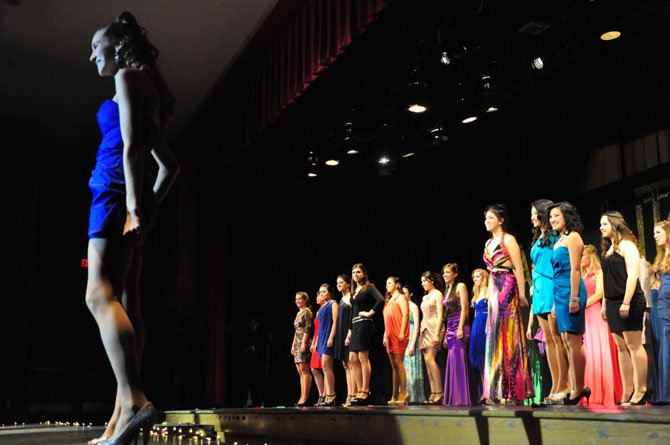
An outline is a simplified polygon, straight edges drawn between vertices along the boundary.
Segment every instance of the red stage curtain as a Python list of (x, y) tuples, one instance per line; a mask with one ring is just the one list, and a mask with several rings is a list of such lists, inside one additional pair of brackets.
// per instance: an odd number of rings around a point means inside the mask
[(232, 86), (220, 103), (224, 120), (222, 124), (223, 138), (226, 142), (226, 153), (229, 161), (256, 138), (285, 108), (302, 94), (317, 77), (320, 72), (324, 70), (345, 51), (347, 47), (377, 16), (385, 7), (389, 0), (308, 0), (293, 21), (249, 72), (245, 79)]

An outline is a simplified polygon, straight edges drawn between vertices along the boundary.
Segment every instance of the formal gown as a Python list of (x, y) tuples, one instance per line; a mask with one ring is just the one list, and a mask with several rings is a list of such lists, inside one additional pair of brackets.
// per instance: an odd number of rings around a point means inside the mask
[(416, 328), (416, 338), (414, 339), (415, 351), (413, 355), (409, 355), (409, 348), (406, 350), (404, 358), (404, 365), (406, 372), (406, 389), (409, 395), (408, 400), (409, 403), (423, 403), (425, 400), (425, 395), (423, 371), (423, 359), (422, 354), (418, 347), (418, 331), (419, 321), (414, 318), (410, 310), (409, 326), (410, 324), (410, 333), (414, 333)]
[(447, 345), (447, 357), (445, 371), (445, 377), (443, 401), (443, 405), (451, 405), (468, 406), (471, 404), (466, 351), (468, 351), (468, 342), (470, 334), (470, 327), (465, 323), (463, 327), (463, 337), (459, 340), (457, 336), (458, 327), (460, 322), (461, 312), (461, 304), (459, 296), (454, 292), (451, 297), (447, 294), (443, 300), (444, 312), (446, 315), (446, 331), (445, 338)]
[(488, 299), (482, 298), (474, 303), (475, 314), (472, 325), (469, 346), (469, 355), (470, 365), (475, 378), (476, 398), (481, 399), (483, 391), (482, 385), (482, 375), (485, 379), (483, 383), (484, 387), (487, 385), (485, 369), (486, 335), (486, 328), (488, 313)]
[(513, 271), (509, 268), (502, 265), (507, 262), (511, 262), (511, 258), (504, 244), (504, 234), (500, 243), (491, 253), (488, 248), (493, 238), (487, 241), (483, 259), (490, 273), (488, 322), (487, 320), (486, 372), (488, 380), (488, 384), (484, 392), (483, 397), (496, 401), (506, 398), (517, 402), (534, 396), (533, 380), (528, 365), (528, 360), (525, 342), (525, 336), (519, 303), (517, 283)]
[(652, 289), (652, 307), (650, 313), (650, 318), (652, 342), (652, 347), (656, 363), (657, 375), (653, 383), (654, 391), (653, 397), (654, 403), (661, 404), (666, 404), (670, 403), (670, 273), (661, 273), (661, 285), (658, 291)]
[[(585, 309), (585, 320), (586, 330), (584, 334), (584, 348), (586, 360), (584, 384), (591, 389), (589, 404), (597, 406), (615, 406), (615, 401), (621, 400), (622, 385), (619, 371), (616, 347), (606, 321), (603, 320), (601, 315), (602, 303), (598, 301)], [(595, 272), (590, 272), (583, 277), (588, 299), (594, 294), (596, 289)]]

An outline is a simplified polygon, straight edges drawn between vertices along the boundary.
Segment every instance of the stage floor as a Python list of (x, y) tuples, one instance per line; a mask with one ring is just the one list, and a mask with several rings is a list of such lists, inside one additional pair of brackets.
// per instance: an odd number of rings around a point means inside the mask
[[(228, 445), (327, 445), (342, 444), (397, 445), (486, 444), (627, 444), (670, 444), (670, 407), (581, 408), (573, 407), (532, 408), (528, 407), (389, 407), (376, 406), (344, 408), (280, 408), (167, 411), (164, 425), (180, 425), (185, 432), (182, 436), (152, 434), (150, 444), (195, 444), (193, 437), (186, 434), (187, 425), (198, 424), (208, 427), (210, 440), (200, 439), (197, 444), (216, 444), (217, 437)], [(36, 425), (0, 428), (0, 444), (70, 445), (85, 444), (88, 439), (99, 436), (103, 432), (103, 427), (64, 427)]]

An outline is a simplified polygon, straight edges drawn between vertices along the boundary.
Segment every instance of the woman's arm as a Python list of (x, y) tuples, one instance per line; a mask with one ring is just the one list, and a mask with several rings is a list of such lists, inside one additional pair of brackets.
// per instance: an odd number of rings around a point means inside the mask
[(413, 327), (410, 331), (410, 337), (408, 345), (408, 352), (410, 356), (414, 355), (419, 330), (420, 320), (419, 307), (415, 304), (410, 304), (409, 308), (414, 321)]
[(625, 292), (622, 304), (621, 303), (620, 314), (623, 319), (628, 318), (630, 303), (633, 297), (638, 284), (639, 274), (639, 252), (634, 243), (628, 240), (622, 240), (619, 245), (619, 247), (624, 257), (627, 275)]
[(586, 308), (598, 302), (603, 300), (604, 291), (603, 276), (602, 271), (598, 270), (595, 275), (596, 286), (594, 294), (589, 297), (587, 301)]
[(521, 256), (520, 248), (515, 238), (511, 235), (505, 233), (505, 246), (509, 252), (514, 272), (517, 283), (520, 306), (525, 307), (529, 305), (525, 294), (525, 279), (522, 259)]
[(305, 320), (305, 331), (303, 334), (300, 351), (305, 353), (308, 349), (308, 345), (310, 336), (310, 332), (312, 328), (311, 316), (305, 310), (303, 317)]
[(533, 312), (532, 310), (532, 306), (531, 304), (530, 308), (528, 325), (526, 333), (526, 338), (531, 341), (533, 337), (532, 332), (534, 324), (535, 317)]
[(159, 166), (157, 177), (153, 187), (153, 193), (159, 203), (163, 200), (173, 184), (180, 171), (180, 167), (177, 161), (163, 137), (159, 134), (155, 134), (151, 142), (151, 154)]
[(465, 284), (459, 283), (457, 286), (456, 292), (460, 299), (461, 306), (461, 310), (459, 323), (457, 333), (457, 337), (460, 341), (463, 337), (463, 332), (469, 309), (468, 304), (468, 293)]
[(329, 348), (333, 346), (334, 342), (334, 338), (336, 333), (338, 312), (338, 303), (335, 301), (333, 301), (332, 306), (332, 325), (330, 330), (330, 334), (327, 341), (327, 347)]
[(568, 235), (566, 242), (569, 253), (570, 265), (571, 265), (570, 280), (571, 290), (569, 304), (569, 312), (574, 313), (579, 312), (580, 308), (579, 302), (579, 298), (581, 278), (581, 261), (583, 249), (583, 242), (578, 232), (573, 232)]
[(443, 294), (436, 289), (435, 289), (433, 291), (436, 308), (437, 317), (436, 328), (435, 337), (434, 335), (433, 342), (434, 346), (439, 346), (440, 338), (440, 334), (442, 330), (443, 320), (443, 304), (442, 306)]
[(409, 305), (407, 300), (401, 295), (397, 300), (399, 303), (402, 316), (400, 331), (398, 337), (399, 342), (403, 342), (405, 338), (405, 332), (407, 328), (409, 321)]
[(128, 219), (124, 228), (124, 234), (141, 228), (139, 209), (141, 204), (142, 181), (144, 168), (143, 143), (142, 135), (143, 97), (142, 90), (143, 86), (141, 76), (146, 75), (134, 70), (122, 69), (115, 76), (116, 95), (118, 103), (121, 133), (123, 141), (123, 162), (126, 190), (126, 206), (128, 214)]

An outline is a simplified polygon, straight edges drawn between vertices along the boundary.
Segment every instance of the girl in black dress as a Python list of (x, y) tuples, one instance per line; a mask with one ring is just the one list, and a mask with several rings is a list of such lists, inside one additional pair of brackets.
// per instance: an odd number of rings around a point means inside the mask
[(365, 407), (368, 403), (370, 395), (369, 386), (371, 371), (371, 367), (369, 359), (369, 351), (374, 339), (374, 325), (373, 316), (382, 309), (384, 304), (384, 298), (374, 285), (369, 282), (367, 270), (363, 264), (358, 263), (352, 267), (352, 308), (348, 336), (350, 353), (349, 358), (359, 390), (354, 404)]
[(608, 211), (601, 216), (600, 229), (602, 236), (604, 298), (601, 312), (602, 316), (608, 323), (617, 347), (624, 398), (619, 404), (643, 405), (651, 398), (647, 387), (647, 355), (642, 342), (642, 334), (643, 318), (646, 307), (646, 301), (639, 283), (639, 265), (640, 257), (636, 238), (620, 213), (616, 211)]
[(345, 371), (348, 394), (343, 406), (350, 406), (355, 399), (358, 392), (358, 388), (352, 367), (349, 362), (349, 344), (347, 340), (347, 336), (349, 327), (349, 321), (351, 317), (351, 307), (350, 277), (346, 274), (342, 274), (337, 277), (336, 283), (337, 289), (342, 295), (339, 305), (337, 328), (337, 332), (334, 350), (335, 358), (341, 361)]

